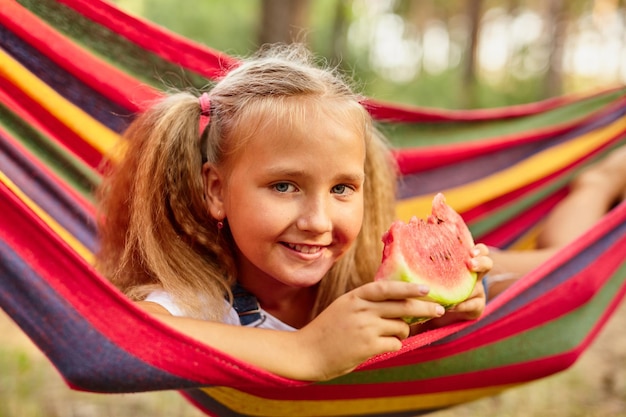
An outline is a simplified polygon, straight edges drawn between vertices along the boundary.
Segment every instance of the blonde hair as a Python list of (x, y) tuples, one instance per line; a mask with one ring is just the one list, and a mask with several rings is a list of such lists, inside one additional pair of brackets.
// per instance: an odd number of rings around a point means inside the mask
[(201, 110), (197, 96), (189, 92), (174, 92), (137, 117), (125, 132), (127, 149), (121, 162), (112, 167), (99, 189), (101, 215), (100, 232), (101, 247), (97, 259), (98, 269), (133, 300), (140, 300), (155, 289), (167, 290), (190, 317), (220, 320), (224, 313), (226, 296), (233, 297), (229, 289), (237, 279), (234, 245), (227, 227), (220, 231), (207, 209), (201, 172), (203, 163), (226, 164), (241, 151), (255, 129), (248, 122), (261, 112), (288, 115), (293, 109), (298, 97), (319, 100), (319, 105), (346, 111), (335, 114), (335, 118), (352, 116), (364, 131), (366, 143), (364, 198), (365, 209), (362, 229), (354, 245), (330, 270), (320, 283), (313, 318), (340, 295), (372, 279), (380, 263), (382, 235), (394, 217), (396, 173), (394, 162), (385, 139), (372, 124), (371, 117), (360, 104), (360, 99), (333, 69), (316, 67), (308, 50), (298, 45), (269, 47), (228, 73), (210, 92), (210, 123), (203, 133), (197, 130)]

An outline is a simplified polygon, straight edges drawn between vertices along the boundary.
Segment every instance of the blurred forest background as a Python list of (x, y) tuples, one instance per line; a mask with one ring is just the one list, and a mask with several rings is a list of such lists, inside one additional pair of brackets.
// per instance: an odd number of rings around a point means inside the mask
[(447, 108), (494, 107), (536, 101), (553, 96), (619, 84), (626, 80), (626, 14), (623, 0), (260, 0), (231, 0), (227, 1), (193, 0), (178, 1), (166, 0), (113, 0), (118, 6), (215, 49), (237, 56), (246, 56), (263, 43), (297, 41), (306, 43), (319, 55), (353, 75), (361, 92), (381, 100)]
[[(110, 0), (123, 9), (215, 49), (236, 56), (246, 56), (265, 42), (305, 41), (317, 54), (351, 74), (362, 92), (379, 100), (448, 108), (471, 108), (503, 106), (536, 101), (554, 96), (623, 84), (626, 79), (626, 0), (236, 0)], [(437, 417), (626, 417), (626, 304), (622, 304), (600, 336), (577, 363), (568, 371), (512, 389), (498, 395), (431, 414)], [(110, 395), (93, 394), (70, 390), (44, 356), (0, 310), (0, 417), (167, 417), (199, 417), (203, 415), (175, 392)]]

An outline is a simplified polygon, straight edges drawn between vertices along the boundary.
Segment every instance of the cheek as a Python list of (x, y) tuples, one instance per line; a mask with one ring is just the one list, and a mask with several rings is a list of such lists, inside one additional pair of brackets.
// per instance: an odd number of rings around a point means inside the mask
[(355, 241), (361, 230), (363, 222), (364, 211), (363, 204), (355, 205), (344, 218), (341, 228), (346, 240), (350, 243), (352, 243)]
[(284, 226), (280, 221), (286, 217), (280, 210), (271, 205), (264, 203), (263, 199), (254, 199), (254, 204), (250, 204), (249, 200), (233, 202), (228, 206), (230, 207), (228, 221), (234, 238), (238, 246), (248, 246), (253, 247), (255, 242), (268, 239), (273, 239), (276, 235)]

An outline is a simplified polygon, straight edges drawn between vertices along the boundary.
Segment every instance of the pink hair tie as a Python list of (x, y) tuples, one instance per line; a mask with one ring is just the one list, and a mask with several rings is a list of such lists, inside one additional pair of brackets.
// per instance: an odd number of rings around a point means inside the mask
[(211, 101), (210, 100), (209, 94), (205, 92), (199, 97), (199, 101), (201, 109), (201, 112), (199, 120), (199, 132), (201, 136), (202, 134), (210, 122)]

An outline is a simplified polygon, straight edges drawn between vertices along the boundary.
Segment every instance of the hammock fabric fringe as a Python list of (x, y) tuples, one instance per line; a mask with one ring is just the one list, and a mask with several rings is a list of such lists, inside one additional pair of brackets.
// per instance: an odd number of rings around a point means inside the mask
[[(190, 83), (179, 87), (202, 87), (237, 62), (234, 58), (197, 44), (123, 12), (101, 0), (5, 0), (0, 7), (0, 305), (35, 342), (74, 389), (108, 393), (177, 390), (208, 415), (223, 416), (412, 416), (480, 398), (569, 368), (586, 349), (622, 299), (626, 290), (626, 205), (620, 205), (605, 216), (596, 227), (546, 262), (488, 305), (483, 318), (432, 331), (406, 340), (402, 351), (374, 357), (348, 375), (321, 384), (281, 378), (184, 336), (142, 313), (92, 268), (93, 253), (97, 246), (92, 191), (99, 181), (102, 159), (120, 142), (119, 135), (136, 112), (159, 95), (164, 76)], [(423, 108), (369, 100), (366, 107), (390, 135), (402, 174), (397, 216), (404, 219), (428, 212), (433, 193), (443, 190), (449, 203), (463, 214), (478, 241), (501, 247), (531, 248), (534, 234), (546, 214), (566, 194), (568, 181), (587, 165), (626, 143), (626, 96), (623, 87), (498, 109), (455, 111)]]

